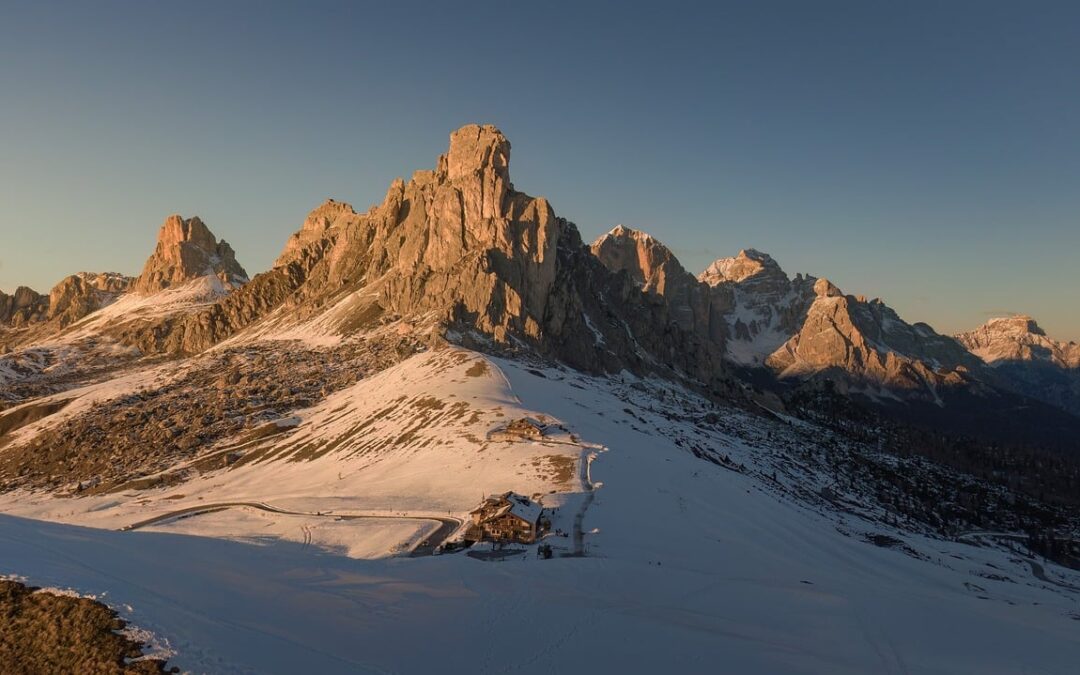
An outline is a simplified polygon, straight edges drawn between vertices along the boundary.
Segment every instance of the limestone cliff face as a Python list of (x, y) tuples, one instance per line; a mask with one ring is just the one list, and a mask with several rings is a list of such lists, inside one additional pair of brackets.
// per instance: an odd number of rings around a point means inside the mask
[(47, 315), (48, 307), (48, 298), (27, 287), (20, 286), (10, 295), (0, 291), (0, 326), (8, 326), (18, 328), (41, 320)]
[(48, 302), (49, 306), (48, 319), (58, 329), (62, 329), (109, 304), (122, 293), (127, 291), (135, 279), (115, 273), (90, 273), (82, 272), (65, 278), (50, 290)]
[(112, 302), (120, 294), (127, 290), (133, 278), (113, 273), (93, 273), (81, 272), (65, 278), (53, 287), (47, 297), (22, 286), (11, 297), (0, 292), (0, 327), (16, 329), (4, 335), (0, 342), (9, 347), (53, 334)]
[(814, 287), (816, 279), (799, 275), (791, 280), (771, 256), (753, 249), (745, 249), (735, 257), (717, 259), (698, 278), (711, 289), (713, 304), (723, 317), (729, 337), (726, 347), (726, 356), (733, 362), (743, 366), (761, 367), (772, 353), (798, 331), (815, 296)]
[(132, 286), (132, 291), (144, 295), (152, 294), (165, 289), (182, 285), (197, 278), (212, 275), (220, 279), (225, 288), (235, 287), (247, 282), (247, 274), (236, 260), (233, 250), (224, 240), (218, 241), (198, 216), (186, 220), (176, 214), (167, 218), (159, 231), (157, 244), (155, 250), (145, 263), (143, 270)]
[(655, 298), (666, 309), (669, 321), (676, 323), (682, 330), (692, 333), (715, 344), (721, 350), (727, 336), (727, 326), (721, 315), (726, 304), (718, 294), (712, 294), (709, 287), (686, 271), (671, 251), (651, 235), (619, 225), (592, 243), (590, 250), (609, 270), (625, 273), (633, 284), (647, 295)]
[(1042, 361), (1061, 368), (1080, 368), (1080, 344), (1055, 340), (1047, 336), (1032, 317), (1024, 315), (1017, 315), (1009, 317), (994, 318), (979, 328), (956, 336), (969, 350), (988, 364), (1013, 361), (1033, 362)]
[(1016, 392), (1062, 408), (1076, 415), (1080, 415), (1080, 344), (1055, 340), (1047, 335), (1030, 316), (1019, 315), (992, 319), (978, 329), (957, 335), (957, 340), (992, 368), (1002, 386)]
[(547, 200), (516, 191), (509, 178), (510, 143), (496, 127), (471, 125), (451, 133), (448, 151), (439, 158), (434, 169), (417, 171), (409, 181), (394, 180), (381, 204), (359, 215), (349, 205), (329, 201), (314, 210), (286, 246), (275, 267), (207, 309), (129, 337), (146, 351), (199, 351), (241, 330), (293, 325), (316, 319), (345, 335), (371, 327), (373, 321), (402, 320), (475, 347), (495, 349), (526, 347), (586, 370), (673, 369), (706, 383), (720, 376), (723, 362), (715, 345), (678, 322), (668, 323), (666, 308), (643, 295), (631, 281), (606, 269), (588, 250), (573, 224), (557, 216)]
[(968, 381), (970, 372), (980, 368), (980, 364), (953, 339), (938, 334), (926, 324), (908, 324), (880, 300), (844, 295), (834, 286), (823, 280), (815, 282), (816, 297), (797, 333), (767, 359), (767, 365), (782, 377), (810, 377), (823, 374), (843, 384), (875, 394), (874, 387), (890, 390), (895, 394), (936, 399), (939, 387), (960, 385)]

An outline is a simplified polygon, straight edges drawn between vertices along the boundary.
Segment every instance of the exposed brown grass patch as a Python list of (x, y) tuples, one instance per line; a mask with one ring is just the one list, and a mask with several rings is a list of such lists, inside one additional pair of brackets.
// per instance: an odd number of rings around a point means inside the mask
[(142, 656), (142, 644), (116, 632), (124, 628), (127, 624), (104, 604), (89, 599), (34, 592), (35, 588), (14, 581), (0, 580), (0, 671), (8, 675), (42, 675), (56, 673), (92, 673), (106, 675), (145, 675), (178, 672), (178, 669), (166, 670), (166, 663), (160, 659), (130, 660)]
[(576, 458), (565, 455), (543, 455), (533, 459), (532, 464), (542, 476), (557, 483), (567, 484), (574, 478), (577, 462)]
[(466, 375), (470, 377), (481, 377), (487, 375), (489, 372), (489, 368), (486, 362), (482, 360), (477, 360), (466, 371)]

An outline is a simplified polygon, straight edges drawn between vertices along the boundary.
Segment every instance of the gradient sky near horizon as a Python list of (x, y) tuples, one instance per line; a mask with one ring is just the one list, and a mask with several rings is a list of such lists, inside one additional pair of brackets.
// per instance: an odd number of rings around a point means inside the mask
[(470, 122), (496, 123), (512, 141), (511, 175), (518, 190), (544, 196), (590, 240), (619, 223), (646, 230), (668, 244), (692, 272), (748, 246), (771, 253), (787, 271), (826, 276), (846, 292), (882, 297), (908, 321), (925, 321), (946, 333), (974, 327), (993, 315), (1028, 312), (1054, 337), (1080, 341), (1080, 2), (977, 2), (513, 3), (33, 2), (0, 1), (0, 290), (27, 285), (43, 291), (74, 270), (139, 272), (166, 214), (199, 215), (219, 237), (227, 238), (250, 274), (266, 269), (310, 209), (329, 196), (363, 209), (381, 200), (391, 179), (433, 166), (453, 129)]

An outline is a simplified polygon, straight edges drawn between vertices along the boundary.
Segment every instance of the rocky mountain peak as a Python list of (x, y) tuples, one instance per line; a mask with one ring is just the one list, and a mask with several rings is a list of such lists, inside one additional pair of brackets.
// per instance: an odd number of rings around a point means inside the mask
[(451, 133), (448, 152), (440, 158), (437, 172), (448, 180), (453, 181), (480, 174), (489, 173), (495, 178), (509, 184), (510, 143), (498, 128), (492, 125), (484, 125), (470, 124)]
[(1018, 314), (1007, 317), (999, 317), (990, 319), (984, 326), (986, 330), (1009, 335), (1022, 335), (1027, 334), (1041, 336), (1047, 336), (1043, 330), (1037, 323), (1035, 319), (1027, 315)]
[(683, 329), (720, 345), (724, 339), (723, 327), (714, 315), (717, 309), (707, 287), (686, 271), (670, 249), (650, 235), (642, 231), (619, 225), (594, 241), (590, 248), (591, 253), (609, 270), (625, 273), (638, 288), (651, 296), (661, 298), (666, 305), (671, 319)]
[(817, 297), (839, 297), (843, 295), (840, 289), (825, 278), (819, 278), (814, 284), (814, 292)]
[(10, 295), (0, 291), (0, 326), (7, 325), (19, 327), (39, 319), (44, 315), (48, 307), (48, 298), (28, 287), (20, 286)]
[(742, 249), (736, 257), (721, 258), (715, 261), (699, 276), (700, 280), (712, 286), (726, 282), (740, 283), (754, 277), (764, 277), (787, 280), (787, 276), (772, 257), (755, 249)]
[(991, 319), (978, 329), (956, 335), (956, 340), (985, 363), (992, 366), (1002, 385), (1019, 393), (1052, 404), (1080, 416), (1080, 344), (1055, 340), (1047, 335), (1032, 317), (1024, 314)]
[[(624, 275), (611, 272), (592, 254), (573, 224), (557, 216), (546, 199), (515, 190), (509, 175), (510, 143), (494, 126), (469, 125), (451, 133), (448, 147), (431, 170), (416, 170), (409, 180), (395, 179), (381, 204), (357, 215), (346, 205), (327, 202), (313, 211), (288, 252), (302, 252), (211, 305), (165, 325), (152, 325), (128, 339), (145, 352), (196, 352), (250, 327), (252, 335), (304, 331), (308, 334), (346, 336), (400, 321), (400, 330), (485, 349), (532, 349), (590, 371), (663, 370), (691, 373), (701, 382), (714, 382), (724, 374), (717, 345), (703, 337), (709, 329), (707, 288), (682, 269), (666, 249), (655, 248), (658, 262), (666, 259), (670, 273), (663, 289), (681, 287), (689, 293), (669, 305), (664, 298), (644, 293)], [(673, 283), (680, 270), (684, 283)]]
[(328, 231), (342, 223), (347, 219), (358, 215), (350, 204), (332, 199), (328, 199), (309, 213), (298, 231), (291, 235), (276, 262), (275, 266), (286, 264), (308, 245), (324, 238)]
[(232, 248), (223, 240), (217, 240), (213, 234), (197, 216), (186, 220), (179, 215), (170, 215), (159, 230), (157, 245), (154, 252), (148, 259), (141, 274), (132, 285), (132, 290), (142, 294), (150, 294), (172, 287), (178, 286), (197, 278), (210, 275), (216, 276), (225, 286), (230, 288), (246, 282), (248, 278), (246, 273), (236, 260)]
[(1049, 337), (1031, 316), (1024, 315), (994, 318), (975, 330), (957, 335), (956, 339), (985, 362), (993, 364), (1001, 362), (1027, 362), (1036, 361), (1050, 363), (1062, 368), (1080, 368), (1080, 345), (1055, 340)]
[(635, 283), (647, 290), (663, 293), (665, 284), (671, 273), (685, 276), (689, 276), (670, 250), (663, 244), (645, 232), (626, 227), (620, 224), (593, 242), (589, 248), (609, 269), (625, 271)]

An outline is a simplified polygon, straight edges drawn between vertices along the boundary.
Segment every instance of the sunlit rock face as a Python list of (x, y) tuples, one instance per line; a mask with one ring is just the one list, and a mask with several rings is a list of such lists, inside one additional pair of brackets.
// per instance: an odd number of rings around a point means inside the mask
[(58, 328), (63, 328), (106, 306), (112, 302), (121, 294), (129, 290), (134, 278), (114, 273), (89, 273), (83, 272), (65, 278), (49, 292), (49, 319), (55, 322)]
[[(127, 338), (146, 352), (197, 352), (252, 326), (252, 330), (316, 321), (344, 336), (399, 320), (434, 337), (492, 350), (527, 348), (589, 371), (674, 370), (706, 383), (721, 377), (724, 369), (719, 339), (710, 339), (706, 289), (672, 312), (667, 304), (640, 292), (634, 282), (604, 266), (583, 243), (575, 225), (557, 216), (548, 201), (516, 190), (510, 179), (510, 141), (491, 125), (468, 125), (450, 134), (448, 151), (437, 159), (434, 169), (416, 171), (409, 180), (394, 180), (381, 203), (361, 214), (343, 202), (328, 200), (313, 210), (286, 244), (274, 267), (202, 311), (147, 327)], [(214, 238), (191, 222), (171, 218), (163, 229), (162, 239), (137, 288), (156, 289), (203, 266)], [(674, 275), (688, 289), (697, 283), (684, 272)], [(194, 251), (192, 265), (182, 256), (186, 246)]]
[(0, 292), (0, 348), (9, 349), (17, 345), (54, 334), (114, 301), (117, 297), (128, 289), (133, 279), (116, 273), (99, 273), (82, 272), (66, 277), (54, 286), (47, 296), (21, 286), (10, 296)]
[(247, 274), (236, 260), (234, 252), (227, 242), (217, 239), (198, 217), (184, 219), (176, 214), (167, 218), (159, 231), (156, 248), (145, 264), (142, 272), (132, 285), (132, 291), (142, 294), (150, 294), (169, 288), (180, 286), (195, 279), (206, 276), (216, 276), (227, 289), (245, 283), (248, 279)]
[(40, 294), (28, 287), (20, 286), (10, 295), (0, 291), (0, 326), (21, 327), (33, 322), (42, 320), (47, 314), (48, 308), (48, 297)]
[(1041, 361), (1063, 368), (1080, 368), (1080, 344), (1055, 340), (1047, 336), (1032, 317), (1024, 315), (1015, 315), (1010, 317), (994, 318), (975, 330), (957, 335), (957, 339), (971, 351), (989, 364), (1011, 361)]
[(1008, 317), (994, 318), (975, 330), (957, 335), (957, 340), (994, 369), (1001, 384), (1017, 392), (1057, 406), (1080, 416), (1080, 344), (1055, 340), (1047, 335), (1032, 317), (1023, 314)]
[(657, 239), (646, 233), (619, 225), (593, 242), (589, 250), (607, 267), (613, 271), (625, 273), (632, 282), (646, 294), (663, 300), (669, 315), (669, 320), (678, 324), (682, 329), (709, 340), (721, 348), (728, 333), (720, 312), (722, 305), (715, 305), (709, 287), (686, 271), (671, 251)]
[(710, 288), (714, 306), (721, 310), (729, 338), (726, 345), (726, 357), (741, 366), (762, 367), (770, 355), (797, 332), (814, 297), (814, 278), (798, 275), (792, 280), (771, 256), (754, 249), (745, 249), (736, 256), (715, 260), (698, 278)]

